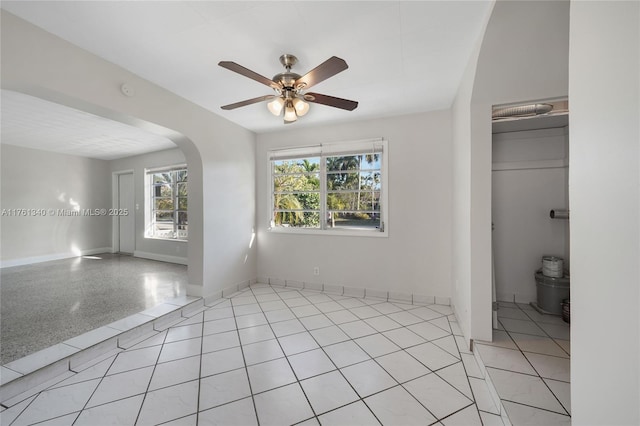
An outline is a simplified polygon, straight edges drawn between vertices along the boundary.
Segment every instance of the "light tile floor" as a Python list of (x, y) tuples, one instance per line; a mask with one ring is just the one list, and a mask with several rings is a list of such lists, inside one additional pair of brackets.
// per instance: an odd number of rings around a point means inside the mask
[(571, 425), (570, 388), (570, 326), (558, 316), (541, 314), (529, 305), (504, 302), (499, 302), (498, 317), (499, 329), (493, 331), (493, 343), (475, 341), (476, 356), (480, 359), (481, 371), (470, 372), (472, 388), (474, 378), (485, 378), (485, 373), (502, 403), (501, 409), (505, 410), (510, 422), (515, 425), (533, 424), (538, 425)]
[(502, 422), (485, 381), (472, 375), (480, 369), (472, 354), (463, 348), (460, 330), (450, 307), (442, 305), (419, 306), (376, 299), (363, 299), (258, 284), (200, 310), (164, 331), (155, 334), (127, 349), (110, 354), (60, 378), (38, 391), (28, 392), (5, 402), (0, 413), (2, 425), (96, 425), (100, 424), (233, 425), (338, 424), (439, 425), (498, 425)]

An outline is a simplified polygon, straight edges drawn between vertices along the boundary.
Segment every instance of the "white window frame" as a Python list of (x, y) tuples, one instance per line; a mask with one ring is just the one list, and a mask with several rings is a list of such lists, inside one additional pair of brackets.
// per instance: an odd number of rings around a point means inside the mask
[[(326, 143), (319, 145), (301, 147), (281, 148), (268, 151), (267, 156), (267, 179), (268, 191), (267, 220), (269, 232), (288, 234), (329, 235), (371, 237), (389, 237), (388, 190), (388, 141), (382, 138), (356, 141)], [(334, 156), (361, 155), (374, 152), (379, 154), (381, 163), (380, 172), (381, 176), (380, 203), (380, 228), (350, 227), (326, 227), (326, 221), (321, 219), (326, 217), (326, 198), (327, 194), (326, 181), (326, 158)], [(273, 221), (274, 192), (273, 183), (274, 176), (273, 171), (273, 161), (280, 159), (297, 159), (307, 157), (320, 157), (320, 228), (286, 227), (274, 226)]]
[[(166, 237), (155, 235), (151, 232), (154, 222), (154, 214), (155, 210), (154, 203), (155, 197), (153, 193), (154, 184), (153, 179), (153, 174), (164, 173), (175, 173), (181, 171), (187, 171), (187, 179), (186, 183), (188, 189), (188, 169), (186, 164), (178, 164), (164, 167), (145, 169), (145, 238), (166, 241), (188, 242), (188, 230), (183, 235), (178, 228), (179, 212), (185, 211), (179, 208), (177, 189), (178, 182), (174, 181), (172, 187), (172, 198), (174, 199), (173, 218), (173, 237)], [(186, 211), (188, 215), (188, 207)]]

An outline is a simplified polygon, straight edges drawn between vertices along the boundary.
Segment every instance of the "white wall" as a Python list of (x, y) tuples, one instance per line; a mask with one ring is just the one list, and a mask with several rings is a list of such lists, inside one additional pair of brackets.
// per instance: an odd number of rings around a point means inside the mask
[(571, 4), (570, 95), (570, 181), (572, 275), (571, 385), (572, 423), (582, 425), (640, 425), (640, 121), (640, 2), (584, 2), (578, 1)]
[(111, 178), (107, 161), (54, 153), (8, 145), (9, 141), (3, 140), (0, 172), (1, 176), (1, 209), (34, 209), (43, 211), (45, 215), (29, 216), (15, 216), (10, 213), (3, 214), (1, 220), (2, 232), (0, 236), (2, 266), (10, 266), (57, 259), (111, 250), (111, 218), (107, 216), (64, 216), (58, 209), (71, 213), (76, 206), (81, 209), (107, 209), (111, 207)]
[[(190, 178), (189, 217), (190, 234), (188, 255), (189, 271), (188, 295), (209, 295), (236, 284), (248, 281), (256, 277), (255, 245), (249, 248), (255, 217), (255, 135), (223, 118), (157, 86), (120, 67), (101, 59), (46, 32), (2, 10), (2, 58), (1, 67), (3, 88), (22, 92), (144, 128), (170, 138), (182, 150), (189, 165)], [(137, 91), (135, 97), (126, 97), (120, 91), (120, 87), (125, 81)]]
[[(451, 131), (449, 110), (344, 124), (296, 129), (258, 135), (257, 145), (258, 209), (258, 276), (262, 276), (299, 281), (450, 298), (451, 264)], [(271, 149), (331, 142), (367, 139), (381, 137), (388, 139), (389, 217), (385, 225), (389, 233), (388, 238), (282, 234), (268, 231), (269, 219), (269, 183), (267, 179), (267, 151)], [(313, 266), (320, 266), (320, 277), (313, 276)]]
[(158, 260), (171, 261), (179, 263), (187, 263), (188, 247), (188, 242), (145, 238), (145, 189), (146, 176), (144, 169), (184, 164), (186, 160), (181, 150), (177, 149), (171, 149), (109, 161), (110, 172), (115, 173), (123, 171), (133, 171), (134, 177), (134, 202), (139, 208), (133, 212), (135, 216), (135, 256), (151, 258)]
[(185, 163), (185, 157), (178, 148), (110, 161), (93, 159), (9, 145), (10, 141), (3, 141), (1, 172), (1, 209), (44, 209), (46, 216), (14, 216), (9, 213), (2, 216), (3, 231), (0, 235), (2, 266), (12, 266), (100, 252), (111, 252), (113, 248), (114, 217), (108, 216), (62, 216), (58, 209), (71, 212), (76, 204), (81, 209), (107, 209), (117, 206), (113, 201), (113, 172), (134, 171), (134, 202), (140, 206), (139, 210), (131, 212), (135, 217), (135, 256), (187, 264), (188, 243), (144, 238), (144, 194), (145, 168), (156, 167)]
[[(454, 173), (461, 173), (456, 178), (454, 200), (454, 254), (454, 269), (453, 273), (455, 290), (454, 301), (463, 332), (468, 339), (491, 340), (491, 128), (490, 121), (492, 105), (535, 100), (567, 97), (568, 88), (568, 69), (569, 1), (498, 1), (494, 6), (482, 43), (477, 62), (469, 64), (454, 106)], [(473, 88), (468, 87), (473, 77)]]
[(493, 242), (497, 300), (525, 303), (537, 301), (537, 292), (534, 272), (541, 267), (541, 256), (546, 255), (555, 255), (563, 258), (568, 269), (570, 263), (567, 240), (569, 220), (550, 219), (549, 213), (551, 209), (568, 210), (568, 159), (566, 155), (568, 144), (567, 127), (493, 134), (492, 204)]
[(453, 186), (452, 203), (452, 303), (460, 326), (469, 347), (472, 338), (477, 338), (471, 331), (471, 320), (472, 316), (471, 305), (471, 245), (470, 241), (471, 217), (471, 100), (481, 39), (479, 40), (466, 68), (452, 108), (452, 182)]

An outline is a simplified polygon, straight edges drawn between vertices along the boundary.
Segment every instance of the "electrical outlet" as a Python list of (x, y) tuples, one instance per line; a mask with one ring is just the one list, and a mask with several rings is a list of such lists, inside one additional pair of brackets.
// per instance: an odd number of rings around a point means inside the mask
[(319, 266), (318, 268), (317, 266), (313, 268), (313, 273), (315, 276), (319, 276), (320, 274)]

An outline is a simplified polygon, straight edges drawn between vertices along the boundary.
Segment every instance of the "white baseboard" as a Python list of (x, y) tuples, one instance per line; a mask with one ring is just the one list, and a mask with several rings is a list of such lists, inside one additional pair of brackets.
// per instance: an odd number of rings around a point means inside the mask
[(500, 292), (496, 294), (497, 301), (506, 302), (525, 304), (528, 304), (537, 300), (537, 295), (526, 294), (502, 293)]
[(278, 287), (290, 287), (298, 290), (302, 289), (342, 295), (363, 298), (374, 298), (410, 304), (423, 305), (430, 304), (451, 305), (451, 301), (450, 297), (429, 296), (418, 294), (364, 288), (322, 283), (310, 283), (299, 281), (270, 277), (260, 276), (254, 281), (256, 282)]
[(180, 264), (185, 265), (189, 264), (187, 258), (175, 256), (165, 255), (153, 253), (148, 252), (134, 251), (134, 257), (137, 257), (146, 259), (166, 262)]
[(80, 256), (87, 256), (105, 253), (112, 253), (112, 247), (103, 247), (101, 248), (97, 248), (85, 250), (81, 250), (80, 253), (74, 252), (70, 252), (50, 254), (46, 255), (23, 258), (7, 260), (0, 263), (0, 268), (19, 266), (47, 262), (57, 260), (72, 258)]

